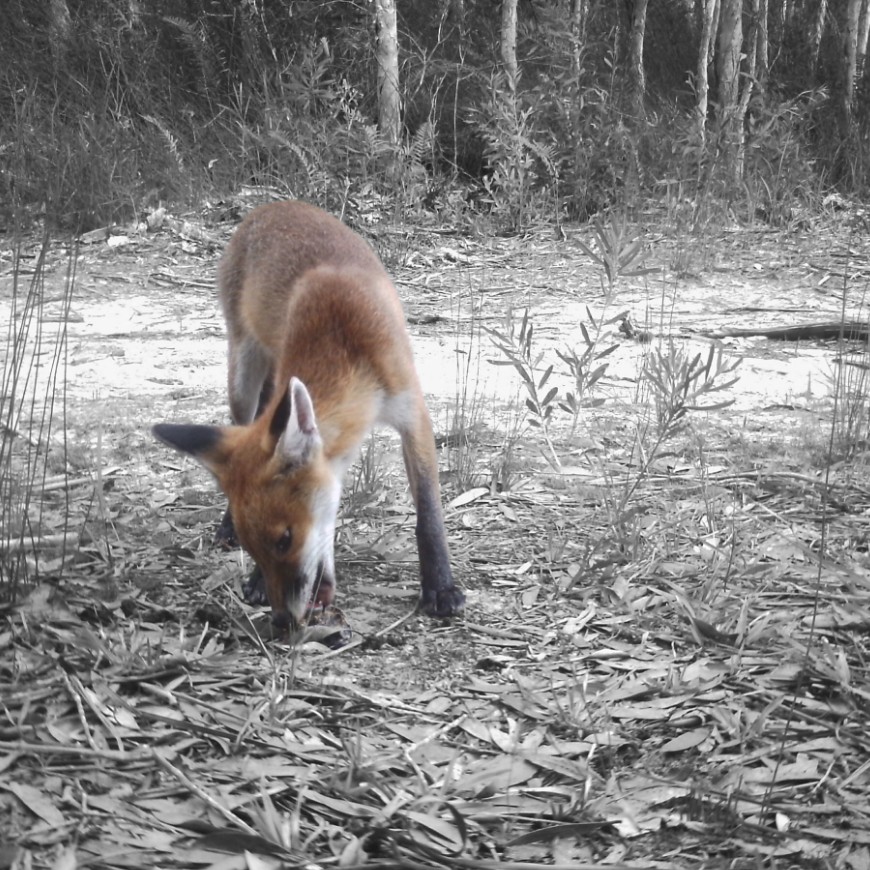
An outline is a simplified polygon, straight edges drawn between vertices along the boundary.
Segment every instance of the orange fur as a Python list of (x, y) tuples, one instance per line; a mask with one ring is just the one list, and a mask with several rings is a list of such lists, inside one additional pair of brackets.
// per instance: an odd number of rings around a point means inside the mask
[[(332, 540), (341, 478), (371, 427), (380, 422), (393, 426), (401, 435), (406, 469), (417, 512), (423, 610), (433, 615), (451, 615), (462, 610), (464, 598), (453, 582), (440, 504), (436, 455), (430, 422), (416, 372), (402, 309), (391, 280), (369, 246), (342, 223), (309, 204), (287, 202), (261, 206), (246, 217), (230, 241), (220, 264), (218, 281), (229, 337), (229, 394), (234, 426), (226, 428), (157, 426), (154, 433), (175, 447), (195, 456), (213, 472), (227, 495), (239, 540), (252, 555), (263, 575), (266, 593), (277, 623), (298, 622), (310, 601), (330, 603), (335, 587)], [(264, 406), (260, 399), (264, 386), (272, 395)]]

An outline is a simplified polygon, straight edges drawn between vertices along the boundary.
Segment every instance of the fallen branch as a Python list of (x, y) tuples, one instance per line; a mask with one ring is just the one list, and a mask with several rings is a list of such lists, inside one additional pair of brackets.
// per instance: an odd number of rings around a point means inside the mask
[(855, 321), (830, 321), (825, 322), (792, 326), (761, 329), (729, 328), (709, 335), (713, 338), (762, 336), (767, 338), (788, 341), (793, 341), (809, 339), (822, 340), (838, 340), (842, 337), (849, 340), (870, 340), (870, 326), (866, 323)]

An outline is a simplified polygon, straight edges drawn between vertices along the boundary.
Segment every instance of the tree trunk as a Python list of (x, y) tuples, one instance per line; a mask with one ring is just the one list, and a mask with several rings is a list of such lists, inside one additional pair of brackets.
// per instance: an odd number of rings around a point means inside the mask
[(631, 86), (631, 93), (632, 109), (637, 119), (644, 115), (644, 99), (646, 90), (645, 75), (643, 60), (643, 51), (648, 0), (634, 0), (629, 47), (629, 71)]
[(857, 66), (858, 26), (861, 0), (847, 0), (842, 30), (842, 44), (841, 73), (839, 77), (840, 129), (841, 136), (845, 142), (851, 135), (852, 129), (852, 110)]
[(709, 85), (708, 70), (714, 31), (713, 24), (718, 0), (700, 0), (699, 5), (700, 17), (700, 36), (699, 56), (696, 81), (696, 121), (698, 138), (700, 142), (704, 142), (706, 131), (706, 121), (709, 98)]
[(742, 27), (742, 0), (722, 0), (717, 51), (717, 58), (719, 117), (718, 118), (722, 150), (723, 148), (731, 177), (736, 180), (737, 164), (737, 131), (741, 49), (743, 40)]
[(751, 0), (751, 27), (748, 42), (749, 50), (745, 59), (744, 74), (739, 80), (742, 84), (737, 111), (734, 120), (734, 129), (737, 151), (734, 180), (739, 182), (743, 177), (744, 172), (745, 150), (746, 116), (751, 98), (759, 78), (758, 71), (759, 40), (762, 0)]
[(502, 0), (502, 9), (500, 43), (501, 57), (503, 62), (508, 84), (511, 92), (515, 92), (518, 74), (518, 65), (516, 52), (518, 16), (517, 10), (518, 0)]
[(722, 0), (717, 56), (718, 88), (718, 98), (720, 106), (721, 119), (725, 124), (736, 107), (739, 88), (740, 57), (742, 44), (742, 0)]
[(395, 0), (375, 0), (377, 44), (378, 124), (381, 135), (392, 145), (398, 145), (401, 135), (401, 105), (399, 85), (398, 36)]
[(760, 0), (758, 12), (757, 37), (757, 80), (762, 96), (766, 95), (769, 73), (769, 34), (768, 30), (769, 0)]
[(588, 17), (588, 6), (589, 0), (571, 0), (571, 29), (572, 51), (572, 74), (575, 82), (579, 78), (582, 62), (582, 49), (585, 42), (586, 24)]
[(868, 36), (870, 36), (870, 0), (862, 0), (858, 30), (857, 60), (856, 71), (856, 82), (860, 82), (864, 72), (868, 41)]
[(810, 30), (809, 37), (809, 82), (814, 84), (817, 79), (818, 60), (821, 41), (824, 30), (825, 21), (828, 5), (828, 0), (819, 0)]

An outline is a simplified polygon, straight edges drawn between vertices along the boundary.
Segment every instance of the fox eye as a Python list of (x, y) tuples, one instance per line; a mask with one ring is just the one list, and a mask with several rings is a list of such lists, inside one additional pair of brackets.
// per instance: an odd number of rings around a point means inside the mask
[(279, 554), (284, 554), (289, 551), (292, 544), (292, 533), (290, 529), (286, 529), (276, 542), (276, 549)]

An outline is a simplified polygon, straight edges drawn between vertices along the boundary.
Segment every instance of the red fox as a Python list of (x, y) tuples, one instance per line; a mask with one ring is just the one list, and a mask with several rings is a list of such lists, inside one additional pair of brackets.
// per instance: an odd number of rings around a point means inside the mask
[(258, 566), (276, 627), (298, 626), (310, 604), (331, 604), (335, 593), (334, 530), (343, 477), (372, 426), (383, 422), (400, 433), (404, 462), (416, 511), (416, 532), (421, 578), (420, 608), (431, 616), (451, 616), (464, 609), (464, 596), (453, 581), (442, 511), (433, 430), (416, 372), (402, 308), (395, 289), (382, 264), (366, 242), (337, 219), (309, 204), (292, 201), (258, 206), (242, 222), (229, 242), (218, 269), (218, 287), (228, 332), (228, 387), (232, 426), (160, 424), (152, 428), (156, 438), (196, 459), (212, 472), (230, 502), (224, 534), (230, 514), (239, 540)]

